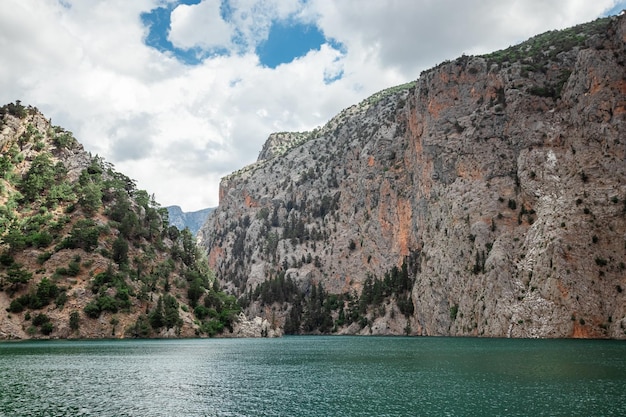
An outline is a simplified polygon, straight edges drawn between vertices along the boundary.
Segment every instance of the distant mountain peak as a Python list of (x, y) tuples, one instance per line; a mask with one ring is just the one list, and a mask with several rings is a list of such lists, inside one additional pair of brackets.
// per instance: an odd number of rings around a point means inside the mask
[(215, 209), (213, 208), (207, 208), (190, 212), (184, 212), (180, 206), (174, 205), (166, 207), (169, 217), (169, 224), (175, 226), (180, 230), (188, 228), (194, 236), (202, 226), (211, 212)]

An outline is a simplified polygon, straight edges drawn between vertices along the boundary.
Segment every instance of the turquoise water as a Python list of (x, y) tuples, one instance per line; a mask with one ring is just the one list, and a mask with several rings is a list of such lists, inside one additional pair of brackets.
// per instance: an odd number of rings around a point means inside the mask
[(52, 341), (0, 343), (0, 416), (381, 416), (626, 416), (626, 343), (617, 341), (338, 337), (287, 337), (278, 339), (131, 340), (99, 341)]

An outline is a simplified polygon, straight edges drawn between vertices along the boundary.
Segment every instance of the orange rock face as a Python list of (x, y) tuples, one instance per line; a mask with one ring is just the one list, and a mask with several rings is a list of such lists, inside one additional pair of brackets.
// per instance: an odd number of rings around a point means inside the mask
[[(247, 214), (251, 225), (210, 221), (201, 233), (217, 273), (226, 284), (236, 276), (238, 289), (284, 272), (304, 287), (320, 281), (330, 293), (360, 292), (367, 277), (380, 277), (410, 258), (413, 277), (411, 331), (416, 334), (530, 337), (626, 337), (626, 222), (624, 216), (626, 197), (626, 127), (623, 35), (626, 31), (626, 19), (620, 16), (576, 31), (588, 31), (587, 41), (575, 47), (533, 50), (548, 38), (482, 57), (463, 57), (424, 72), (414, 84), (382, 92), (344, 111), (309, 137), (282, 135), (282, 143), (298, 143), (279, 156), (267, 151), (265, 163), (254, 166), (254, 173), (228, 177), (228, 189), (234, 194), (217, 209), (223, 218), (236, 219)], [(584, 326), (571, 320), (572, 315), (587, 318)], [(275, 137), (267, 149), (278, 148)]]

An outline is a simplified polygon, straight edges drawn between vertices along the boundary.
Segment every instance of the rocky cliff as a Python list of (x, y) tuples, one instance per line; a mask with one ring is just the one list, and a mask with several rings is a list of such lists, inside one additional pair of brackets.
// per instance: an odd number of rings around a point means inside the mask
[[(484, 56), (463, 56), (422, 73), (416, 82), (383, 91), (344, 111), (315, 132), (271, 135), (256, 163), (222, 179), (219, 204), (197, 236), (222, 284), (241, 297), (250, 315), (261, 315), (277, 326), (290, 327), (293, 332), (331, 331), (366, 334), (471, 335), (521, 337), (626, 337), (626, 80), (625, 63), (626, 17), (607, 18), (562, 31), (549, 32), (514, 47)], [(405, 277), (407, 291), (393, 285), (395, 277)], [(318, 311), (323, 317), (317, 322), (309, 321)]]

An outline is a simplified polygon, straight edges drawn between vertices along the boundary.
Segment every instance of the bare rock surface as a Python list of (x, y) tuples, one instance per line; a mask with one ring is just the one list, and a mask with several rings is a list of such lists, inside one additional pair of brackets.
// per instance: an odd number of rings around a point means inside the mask
[[(257, 162), (221, 180), (220, 203), (197, 236), (223, 285), (238, 295), (252, 290), (262, 282), (284, 272), (305, 289), (320, 282), (329, 293), (359, 293), (368, 275), (379, 277), (411, 258), (412, 264), (414, 313), (409, 318), (386, 311), (365, 329), (355, 325), (338, 329), (338, 333), (448, 335), (510, 337), (626, 337), (626, 80), (625, 63), (626, 17), (607, 18), (565, 32), (544, 34), (516, 47), (481, 57), (465, 56), (422, 73), (417, 82), (384, 91), (340, 113), (325, 126), (307, 134), (281, 134), (270, 137)], [(289, 308), (279, 307), (273, 313), (280, 324)]]

